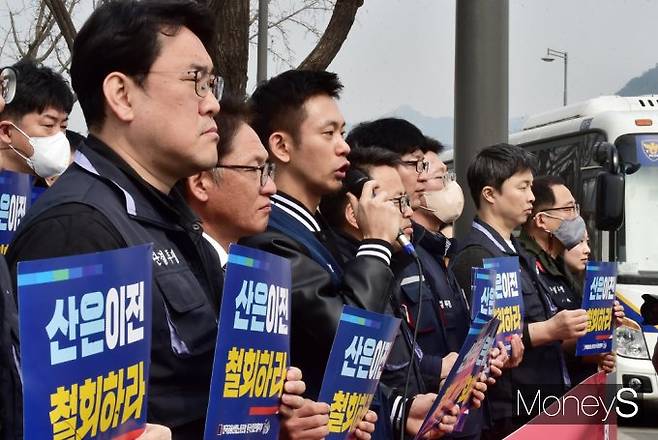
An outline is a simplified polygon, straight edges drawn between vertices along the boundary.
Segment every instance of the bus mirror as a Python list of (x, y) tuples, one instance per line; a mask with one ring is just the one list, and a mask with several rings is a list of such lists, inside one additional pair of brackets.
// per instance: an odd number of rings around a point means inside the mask
[(640, 309), (643, 320), (643, 325), (658, 325), (658, 295), (653, 294), (643, 294), (642, 297), (645, 300)]
[(600, 164), (602, 168), (612, 173), (617, 173), (619, 170), (619, 157), (617, 149), (614, 145), (607, 142), (597, 142), (594, 146), (594, 150), (593, 154), (594, 160)]
[(625, 183), (623, 174), (615, 174), (608, 172), (603, 172), (597, 176), (596, 185), (596, 210), (595, 217), (597, 229), (604, 231), (614, 231), (620, 228), (624, 218), (624, 191)]

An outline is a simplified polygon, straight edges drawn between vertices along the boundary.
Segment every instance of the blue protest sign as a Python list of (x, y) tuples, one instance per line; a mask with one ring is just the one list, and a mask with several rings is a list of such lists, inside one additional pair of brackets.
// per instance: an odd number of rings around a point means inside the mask
[(329, 427), (329, 435), (326, 439), (345, 439), (352, 433), (367, 411), (371, 402), (400, 324), (400, 319), (348, 306), (344, 306), (327, 364), (318, 401), (330, 404)]
[(424, 421), (415, 439), (420, 439), (433, 429), (437, 428), (442, 418), (455, 404), (461, 408), (455, 427), (456, 432), (460, 432), (470, 407), (471, 393), (477, 381), (478, 376), (488, 368), (489, 353), (494, 343), (500, 322), (496, 319), (479, 313), (472, 323), (466, 338), (456, 361)]
[(613, 305), (615, 297), (617, 270), (617, 265), (613, 262), (588, 262), (586, 270), (582, 307), (588, 314), (588, 322), (587, 333), (577, 340), (576, 352), (577, 356), (612, 352), (612, 347), (613, 323)]
[(291, 269), (289, 260), (266, 252), (232, 244), (229, 249), (228, 262), (223, 292), (204, 439), (208, 440), (227, 435), (242, 439), (277, 439), (279, 430), (278, 410), (288, 366), (289, 348)]
[(67, 257), (19, 262), (17, 268), (24, 408), (24, 435), (26, 439), (56, 438), (61, 439), (120, 438), (128, 440), (135, 438), (142, 432), (146, 419), (146, 389), (149, 373), (152, 312), (151, 297), (152, 263), (152, 244), (111, 251)]
[(647, 135), (636, 135), (636, 149), (637, 161), (644, 166), (649, 166), (654, 167), (658, 166), (658, 135), (654, 134)]
[(477, 268), (472, 268), (472, 283), (471, 320), (474, 320), (478, 314), (494, 317), (494, 310), (496, 302), (496, 271), (491, 269)]
[(27, 174), (8, 171), (4, 171), (0, 173), (0, 253), (6, 254), (9, 245), (22, 219), (31, 205), (31, 176)]
[(523, 328), (524, 306), (522, 294), (521, 277), (518, 257), (497, 257), (482, 260), (484, 269), (492, 269), (496, 271), (496, 295), (494, 312), (494, 316), (500, 321), (500, 325), (498, 329), (497, 341), (502, 341), (509, 352), (511, 348), (510, 338), (515, 334), (521, 336)]

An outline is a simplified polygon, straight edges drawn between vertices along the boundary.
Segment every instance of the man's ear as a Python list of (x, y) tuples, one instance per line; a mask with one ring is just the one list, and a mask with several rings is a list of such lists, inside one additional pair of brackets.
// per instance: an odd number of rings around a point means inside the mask
[(210, 175), (208, 171), (204, 171), (187, 178), (185, 183), (187, 193), (193, 197), (197, 200), (204, 203), (208, 201), (209, 197), (208, 190), (211, 184), (214, 184)]
[(124, 74), (119, 72), (112, 72), (106, 76), (102, 84), (106, 108), (115, 115), (116, 118), (123, 122), (130, 122), (135, 118), (134, 99), (133, 93), (136, 93), (138, 85), (130, 78)]
[(344, 217), (346, 222), (351, 226), (356, 229), (359, 229), (355, 214), (351, 204), (347, 202), (344, 211)]
[(2, 120), (4, 121), (0, 121), (0, 142), (2, 142), (4, 149), (4, 145), (9, 145), (12, 141), (10, 136), (9, 133), (13, 128), (11, 121), (7, 120)]
[(481, 193), (480, 195), (481, 199), (490, 204), (494, 204), (495, 202), (495, 194), (496, 190), (492, 187), (490, 186), (486, 186), (482, 188)]
[(271, 134), (268, 140), (270, 155), (271, 158), (282, 163), (287, 163), (291, 161), (292, 137), (285, 132), (278, 131)]
[(535, 214), (532, 221), (537, 228), (543, 230), (543, 231), (547, 231), (550, 229), (549, 228), (545, 221), (545, 216), (540, 213), (536, 213), (538, 214)]

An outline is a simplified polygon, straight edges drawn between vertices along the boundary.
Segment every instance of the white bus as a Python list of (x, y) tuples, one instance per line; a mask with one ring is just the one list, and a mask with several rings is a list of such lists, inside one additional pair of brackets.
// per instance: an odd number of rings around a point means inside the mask
[[(510, 136), (510, 143), (522, 146), (536, 154), (539, 160), (539, 175), (559, 175), (564, 179), (581, 206), (581, 213), (586, 221), (590, 235), (593, 259), (619, 262), (617, 297), (624, 305), (628, 321), (616, 330), (617, 368), (615, 382), (634, 389), (646, 400), (658, 400), (658, 377), (650, 359), (658, 338), (658, 327), (644, 324), (640, 312), (644, 294), (658, 294), (658, 96), (625, 97), (604, 96), (527, 118), (523, 130)], [(625, 182), (625, 192), (619, 192), (618, 204), (624, 217), (619, 216), (621, 226), (615, 231), (597, 230), (596, 211), (616, 196), (610, 192), (601, 191), (597, 202), (597, 177), (606, 167), (615, 169), (620, 182)], [(602, 167), (601, 148), (602, 142), (611, 152), (606, 166)]]

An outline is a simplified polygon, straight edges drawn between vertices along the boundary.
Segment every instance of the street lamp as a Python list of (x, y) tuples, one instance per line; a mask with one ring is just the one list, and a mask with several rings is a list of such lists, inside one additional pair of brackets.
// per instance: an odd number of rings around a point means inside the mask
[(564, 63), (564, 78), (563, 101), (563, 105), (566, 106), (567, 104), (567, 52), (563, 51), (556, 50), (549, 48), (547, 50), (546, 56), (541, 58), (541, 60), (547, 62), (551, 62), (555, 60), (555, 58), (559, 58), (563, 59)]

